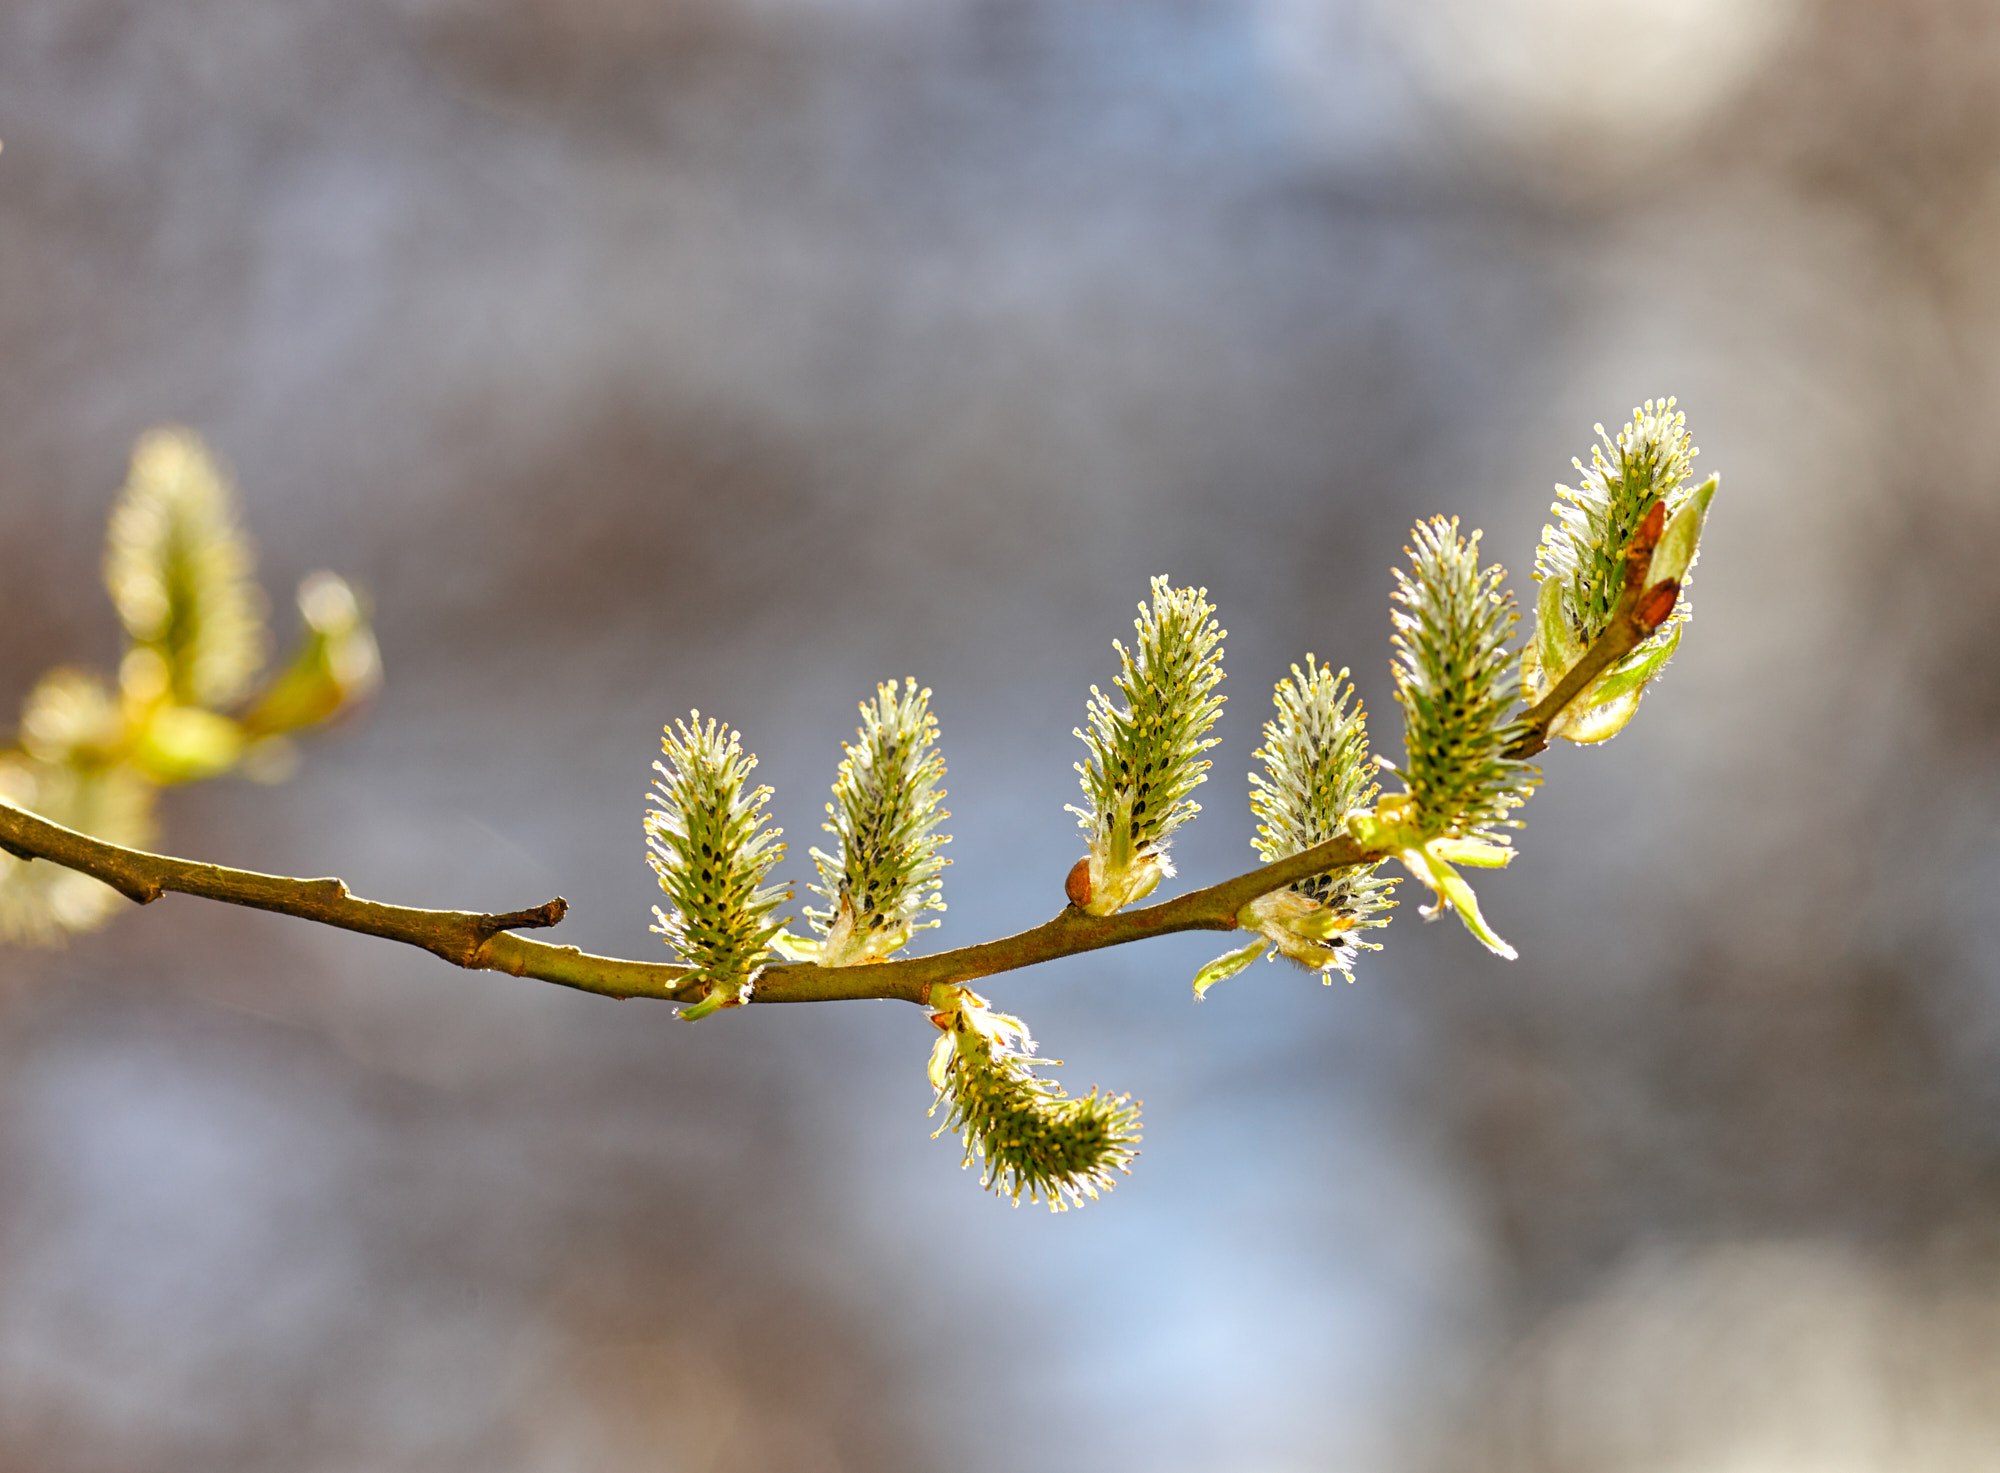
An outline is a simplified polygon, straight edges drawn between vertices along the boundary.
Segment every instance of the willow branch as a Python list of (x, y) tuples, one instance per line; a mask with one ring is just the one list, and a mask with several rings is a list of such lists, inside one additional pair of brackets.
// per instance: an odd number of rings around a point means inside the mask
[[(124, 848), (61, 826), (0, 801), (0, 848), (21, 859), (54, 862), (99, 880), (141, 905), (173, 892), (284, 914), (419, 947), (460, 967), (524, 976), (614, 997), (644, 997), (690, 1003), (700, 994), (683, 966), (596, 956), (512, 934), (518, 930), (553, 926), (564, 917), (568, 904), (559, 897), (530, 910), (499, 914), (417, 909), (361, 899), (336, 878), (308, 879), (274, 876)], [(919, 958), (840, 968), (790, 963), (765, 969), (753, 997), (760, 1003), (888, 998), (923, 1004), (935, 984), (964, 982), (1052, 959), (1184, 930), (1234, 928), (1236, 913), (1252, 898), (1330, 868), (1378, 857), (1342, 836), (1316, 848), (1165, 903), (1107, 917), (1089, 917), (1071, 906), (1049, 922), (1015, 936)]]
[(358, 899), (338, 878), (306, 879), (268, 875), (124, 848), (64, 827), (11, 804), (0, 802), (0, 848), (20, 859), (49, 861), (91, 876), (142, 906), (172, 891), (293, 916), (414, 945), (461, 966), (479, 966), (481, 955), (494, 939), (511, 930), (554, 926), (564, 918), (568, 903), (559, 897), (532, 909), (501, 914), (415, 909)]
[[(51, 862), (96, 878), (142, 906), (173, 892), (279, 913), (418, 947), (460, 967), (527, 977), (615, 998), (640, 997), (684, 1003), (698, 1000), (702, 987), (683, 966), (598, 956), (514, 934), (558, 924), (568, 909), (561, 897), (527, 910), (500, 914), (418, 909), (361, 899), (336, 878), (306, 879), (268, 875), (124, 848), (61, 826), (19, 807), (0, 801), (0, 848), (22, 860)], [(1389, 857), (1344, 835), (1297, 854), (1165, 902), (1098, 918), (1071, 905), (1043, 924), (1008, 937), (920, 957), (843, 968), (793, 962), (766, 967), (752, 995), (756, 1003), (892, 999), (927, 1005), (934, 986), (963, 983), (1064, 957), (1184, 931), (1236, 929), (1238, 912), (1253, 899), (1329, 870)], [(1666, 582), (1640, 592), (1632, 579), (1611, 622), (1551, 694), (1527, 713), (1510, 756), (1542, 751), (1551, 721), (1600, 673), (1635, 648), (1669, 613), (1679, 586)]]

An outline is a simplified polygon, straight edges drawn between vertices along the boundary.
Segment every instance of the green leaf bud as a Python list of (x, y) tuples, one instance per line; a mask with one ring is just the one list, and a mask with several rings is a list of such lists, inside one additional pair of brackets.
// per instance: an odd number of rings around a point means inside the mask
[[(1259, 822), (1252, 846), (1267, 864), (1304, 851), (1345, 833), (1349, 819), (1375, 799), (1377, 762), (1369, 755), (1363, 707), (1355, 696), (1346, 671), (1323, 668), (1310, 653), (1304, 671), (1293, 665), (1290, 678), (1277, 683), (1273, 698), (1279, 715), (1264, 725), (1264, 743), (1254, 755), (1264, 763), (1264, 775), (1250, 775), (1252, 812)], [(1380, 949), (1358, 937), (1362, 930), (1386, 925), (1393, 881), (1378, 875), (1381, 861), (1339, 867), (1251, 901), (1238, 916), (1238, 924), (1264, 938), (1203, 968), (1194, 981), (1196, 997), (1270, 948), (1307, 969), (1319, 971), (1329, 985), (1336, 969), (1350, 979), (1358, 949)]]
[(1644, 586), (1651, 587), (1670, 580), (1685, 586), (1692, 566), (1697, 556), (1699, 540), (1708, 507), (1719, 484), (1718, 477), (1710, 476), (1680, 503), (1678, 510), (1673, 511), (1651, 559)]

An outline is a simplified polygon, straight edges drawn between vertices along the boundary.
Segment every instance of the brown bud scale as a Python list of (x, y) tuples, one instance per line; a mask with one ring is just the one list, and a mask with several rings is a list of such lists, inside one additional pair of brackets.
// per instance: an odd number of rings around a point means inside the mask
[(1648, 590), (1642, 597), (1635, 611), (1635, 618), (1641, 629), (1649, 633), (1659, 627), (1671, 613), (1677, 601), (1680, 588), (1679, 581), (1668, 579)]
[(1092, 897), (1092, 889), (1089, 857), (1078, 859), (1067, 875), (1064, 888), (1070, 902), (1081, 909)]

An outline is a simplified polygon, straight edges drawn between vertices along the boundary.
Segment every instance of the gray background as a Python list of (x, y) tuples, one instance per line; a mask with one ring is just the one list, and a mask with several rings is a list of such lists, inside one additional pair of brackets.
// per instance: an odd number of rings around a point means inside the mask
[(59, 952), (0, 955), (0, 1465), (59, 1469), (1374, 1470), (1917, 1470), (1989, 1467), (2000, 1360), (2000, 844), (2000, 578), (1993, 412), (2000, 329), (2000, 23), (1981, 0), (1382, 0), (3, 0), (0, 36), (0, 703), (52, 664), (116, 658), (97, 548), (132, 438), (162, 419), (195, 425), (234, 469), (273, 600), (322, 565), (370, 591), (389, 676), (378, 702), (276, 790), (223, 781), (167, 796), (164, 846), (413, 904), (503, 909), (569, 896), (568, 942), (657, 956), (638, 818), (661, 723), (698, 705), (743, 729), (804, 876), (834, 758), (873, 682), (912, 673), (937, 689), (955, 817), (944, 946), (1044, 919), (1078, 850), (1071, 730), (1152, 572), (1208, 586), (1232, 635), (1216, 780), (1177, 850), (1188, 883), (1249, 861), (1242, 780), (1274, 679), (1308, 651), (1352, 667), (1393, 756), (1385, 594), (1411, 519), (1456, 512), (1525, 580), (1552, 482), (1640, 397), (1675, 392), (1723, 481), (1682, 654), (1619, 742), (1550, 754), (1516, 869), (1481, 886), (1514, 965), (1406, 909), (1351, 989), (1262, 966), (1193, 1007), (1186, 983), (1215, 940), (1176, 938), (996, 981), (1079, 1089), (1097, 1081), (1146, 1101), (1145, 1156), (1108, 1201), (1062, 1218), (996, 1203), (928, 1133), (924, 1019), (896, 1004), (757, 1010), (686, 1028), (664, 1007), (571, 995), (302, 924), (174, 898)]

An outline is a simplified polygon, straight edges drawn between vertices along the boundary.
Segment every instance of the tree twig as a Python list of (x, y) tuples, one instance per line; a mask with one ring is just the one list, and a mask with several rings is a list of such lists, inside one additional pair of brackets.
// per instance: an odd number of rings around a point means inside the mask
[[(45, 860), (90, 875), (142, 905), (170, 891), (284, 914), (419, 947), (461, 967), (500, 971), (607, 995), (692, 1002), (700, 993), (683, 966), (598, 956), (518, 936), (514, 930), (553, 926), (568, 909), (561, 897), (533, 909), (500, 915), (410, 908), (365, 900), (351, 894), (341, 880), (274, 876), (128, 849), (62, 827), (25, 810), (0, 801), (0, 848), (24, 860)], [(758, 1003), (888, 998), (926, 1004), (931, 985), (968, 981), (1064, 956), (1185, 930), (1234, 928), (1236, 912), (1258, 895), (1340, 865), (1376, 858), (1343, 836), (1293, 857), (1164, 903), (1107, 917), (1090, 917), (1071, 907), (1048, 922), (1018, 935), (934, 955), (862, 966), (823, 968), (805, 962), (765, 968), (754, 994)]]
[[(261, 909), (417, 946), (463, 968), (505, 972), (617, 998), (640, 997), (686, 1003), (699, 1000), (702, 986), (684, 966), (599, 956), (517, 935), (518, 930), (551, 927), (563, 919), (568, 905), (560, 896), (532, 909), (502, 914), (416, 909), (360, 899), (336, 878), (308, 879), (274, 876), (124, 848), (66, 828), (0, 800), (0, 849), (21, 859), (53, 862), (98, 879), (141, 905), (173, 892)], [(1071, 905), (1045, 923), (1008, 937), (925, 956), (847, 967), (794, 963), (770, 965), (759, 976), (752, 1000), (759, 1003), (892, 999), (927, 1005), (932, 986), (963, 983), (1071, 955), (1189, 930), (1231, 930), (1242, 907), (1262, 895), (1334, 868), (1386, 858), (1344, 834), (1308, 850), (1165, 902), (1098, 918)], [(1554, 717), (1601, 672), (1630, 652), (1668, 616), (1679, 586), (1668, 583), (1640, 589), (1644, 560), (1635, 558), (1612, 622), (1548, 696), (1525, 714), (1510, 756), (1527, 756), (1544, 749)]]

